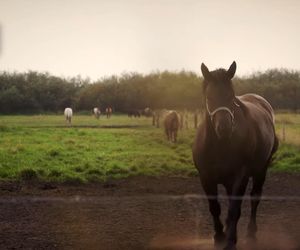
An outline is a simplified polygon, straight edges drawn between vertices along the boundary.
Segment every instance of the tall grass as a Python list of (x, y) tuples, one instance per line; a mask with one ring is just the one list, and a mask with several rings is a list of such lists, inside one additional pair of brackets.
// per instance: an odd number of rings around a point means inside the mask
[(287, 144), (294, 145), (300, 147), (300, 114), (292, 113), (284, 113), (280, 114), (276, 114), (276, 132), (278, 136), (282, 143)]

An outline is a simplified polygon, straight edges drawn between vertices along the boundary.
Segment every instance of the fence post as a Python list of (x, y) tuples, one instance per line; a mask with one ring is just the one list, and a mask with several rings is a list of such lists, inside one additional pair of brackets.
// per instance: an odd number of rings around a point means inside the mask
[(160, 123), (159, 119), (160, 121), (160, 113), (157, 113), (156, 120), (156, 127), (159, 128), (160, 126), (159, 121)]
[(197, 129), (198, 123), (198, 113), (199, 112), (195, 111), (194, 116), (194, 128)]
[(185, 121), (185, 128), (188, 129), (188, 111), (186, 111), (184, 115)]
[(152, 125), (155, 126), (155, 113), (153, 111), (152, 118)]
[(283, 122), (282, 129), (282, 141), (285, 142), (286, 138), (285, 124), (285, 122)]
[(180, 112), (180, 130), (184, 129), (183, 128), (184, 118), (183, 112)]

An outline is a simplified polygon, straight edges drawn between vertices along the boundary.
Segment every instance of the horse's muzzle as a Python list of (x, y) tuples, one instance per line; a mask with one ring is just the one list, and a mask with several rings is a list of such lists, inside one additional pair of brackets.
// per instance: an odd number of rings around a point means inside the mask
[(228, 125), (230, 124), (224, 123), (226, 124), (221, 123), (216, 126), (215, 131), (217, 135), (218, 138), (220, 139), (224, 139), (228, 138), (229, 139), (232, 135), (232, 126)]

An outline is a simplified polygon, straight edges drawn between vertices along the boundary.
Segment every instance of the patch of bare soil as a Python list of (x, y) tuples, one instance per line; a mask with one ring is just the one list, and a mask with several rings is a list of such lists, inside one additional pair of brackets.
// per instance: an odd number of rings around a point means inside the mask
[[(214, 249), (212, 238), (213, 230), (212, 223), (208, 210), (208, 206), (201, 187), (198, 178), (170, 178), (137, 177), (101, 184), (95, 184), (76, 186), (46, 183), (0, 183), (0, 249), (101, 249), (105, 250), (126, 249), (189, 249)], [(241, 219), (239, 223), (239, 238), (238, 249), (247, 250), (300, 250), (300, 175), (284, 174), (273, 174), (268, 177), (265, 187), (264, 198), (260, 205), (258, 213), (258, 227), (257, 242), (248, 243), (245, 236), (249, 213), (249, 199), (244, 201)], [(226, 215), (227, 201), (222, 199), (223, 217)], [(220, 192), (224, 194), (224, 189), (220, 188)]]

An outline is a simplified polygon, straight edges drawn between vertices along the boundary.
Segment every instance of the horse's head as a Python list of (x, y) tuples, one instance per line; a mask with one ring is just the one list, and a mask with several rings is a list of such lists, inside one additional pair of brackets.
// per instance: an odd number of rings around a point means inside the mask
[(203, 86), (206, 105), (206, 111), (210, 118), (213, 127), (219, 139), (220, 138), (230, 138), (233, 131), (234, 123), (234, 106), (238, 106), (235, 101), (235, 96), (231, 80), (235, 74), (236, 68), (236, 64), (237, 63), (233, 62), (228, 70), (222, 69), (218, 69), (210, 72), (206, 66), (202, 62), (201, 69), (204, 79)]

